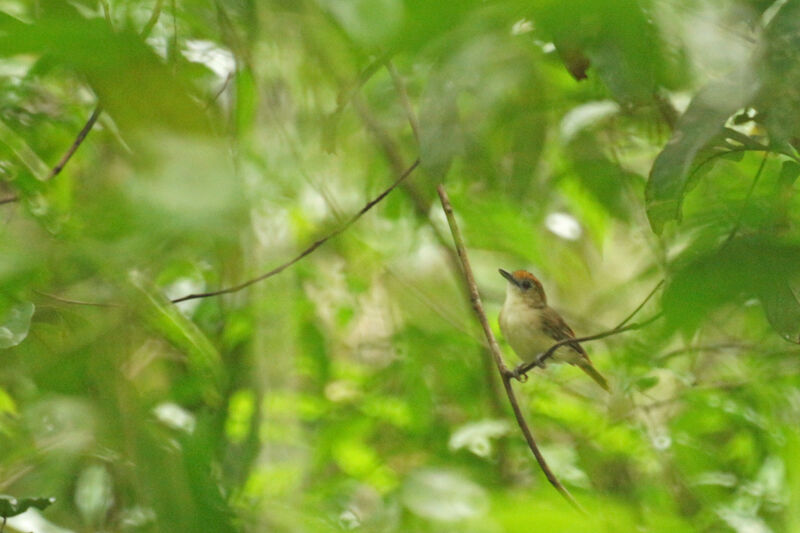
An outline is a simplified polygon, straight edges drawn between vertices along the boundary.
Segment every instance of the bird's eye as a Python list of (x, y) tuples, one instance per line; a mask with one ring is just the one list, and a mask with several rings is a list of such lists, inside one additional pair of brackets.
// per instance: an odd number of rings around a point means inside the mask
[(529, 289), (532, 287), (532, 283), (528, 280), (526, 280), (522, 282), (521, 285), (523, 289)]

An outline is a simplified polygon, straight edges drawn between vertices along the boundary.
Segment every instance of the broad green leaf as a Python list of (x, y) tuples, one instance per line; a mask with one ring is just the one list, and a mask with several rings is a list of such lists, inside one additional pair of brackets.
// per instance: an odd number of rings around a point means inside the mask
[(456, 99), (452, 97), (451, 90), (446, 88), (447, 82), (441, 80), (438, 84), (435, 78), (431, 81), (435, 86), (428, 89), (422, 103), (420, 126), (420, 156), (422, 167), (438, 179), (442, 179), (447, 173), (451, 165), (453, 158), (462, 153), (465, 145), (465, 136), (459, 115)]
[(676, 270), (664, 294), (663, 306), (669, 325), (691, 331), (698, 327), (707, 314), (723, 305), (735, 302), (740, 304), (751, 298), (759, 298), (771, 324), (783, 335), (793, 334), (800, 328), (797, 321), (800, 316), (800, 306), (788, 286), (788, 281), (800, 274), (800, 245), (762, 237), (741, 237), (733, 240), (719, 250), (710, 251), (689, 261)]
[[(420, 128), (420, 156), (423, 168), (438, 179), (446, 175), (454, 158), (460, 156), (471, 161), (480, 161), (489, 154), (493, 144), (498, 140), (493, 134), (499, 131), (512, 138), (513, 145), (534, 154), (533, 161), (538, 161), (539, 146), (531, 149), (520, 139), (514, 138), (517, 128), (534, 142), (544, 139), (544, 133), (539, 129), (530, 134), (530, 128), (544, 128), (539, 82), (533, 49), (522, 40), (514, 37), (503, 24), (506, 20), (500, 14), (487, 10), (484, 17), (468, 21), (446, 41), (451, 47), (442, 46), (441, 56), (434, 65), (423, 92), (419, 114)], [(516, 170), (534, 168), (526, 154), (515, 158)], [(531, 179), (529, 174), (514, 176), (520, 179)], [(497, 154), (499, 158), (507, 155), (507, 149)]]
[(784, 337), (796, 343), (800, 343), (800, 303), (786, 279), (775, 279), (769, 291), (764, 293), (761, 298), (767, 318), (774, 329)]
[(201, 379), (204, 399), (212, 406), (220, 402), (220, 388), (222, 384), (223, 370), (220, 354), (201, 330), (181, 313), (177, 307), (173, 304), (139, 272), (131, 272), (130, 279), (133, 285), (138, 291), (140, 310), (146, 323), (182, 352), (186, 355), (190, 369)]
[(779, 185), (783, 187), (793, 185), (794, 183), (800, 175), (800, 164), (794, 161), (785, 161), (782, 166), (779, 181)]
[(143, 40), (132, 30), (112, 32), (103, 20), (82, 18), (70, 10), (65, 10), (57, 16), (47, 16), (33, 24), (15, 27), (13, 31), (0, 35), (0, 55), (7, 56), (22, 54), (47, 54), (58, 64), (86, 77), (106, 111), (124, 128), (160, 127), (188, 133), (208, 132), (203, 110), (197, 102), (191, 99), (187, 84), (172, 72)]
[(353, 39), (360, 44), (371, 47), (384, 45), (395, 36), (403, 22), (404, 9), (401, 0), (356, 0), (345, 2), (341, 2), (337, 0), (317, 0), (322, 7), (327, 10)]
[(765, 28), (757, 65), (758, 73), (762, 81), (762, 87), (753, 105), (761, 112), (773, 142), (782, 142), (798, 136), (800, 129), (797, 122), (800, 117), (800, 96), (797, 91), (797, 87), (800, 82), (800, 6), (798, 2), (791, 1), (780, 3), (778, 10)]
[(534, 22), (540, 26), (545, 37), (551, 39), (570, 73), (579, 80), (594, 72), (600, 77), (616, 100), (625, 103), (651, 103), (657, 88), (669, 74), (662, 52), (662, 44), (656, 27), (646, 12), (646, 2), (635, 0), (620, 0), (613, 2), (594, 0), (577, 3), (543, 0), (533, 4)]
[(692, 166), (698, 153), (704, 148), (722, 131), (725, 121), (738, 109), (746, 104), (756, 91), (757, 83), (748, 72), (731, 76), (726, 79), (711, 83), (699, 92), (693, 99), (685, 113), (681, 117), (671, 138), (656, 159), (651, 170), (645, 193), (647, 213), (653, 231), (660, 234), (667, 222), (680, 219), (681, 206)]

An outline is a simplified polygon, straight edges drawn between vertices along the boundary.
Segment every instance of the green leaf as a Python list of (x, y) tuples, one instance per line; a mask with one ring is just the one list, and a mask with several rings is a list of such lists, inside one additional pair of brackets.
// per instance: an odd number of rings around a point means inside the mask
[(14, 415), (18, 414), (16, 403), (15, 403), (13, 398), (9, 395), (7, 391), (0, 387), (0, 415), (5, 414), (9, 414)]
[(671, 138), (656, 159), (651, 170), (645, 193), (647, 214), (653, 231), (660, 234), (667, 222), (680, 219), (681, 206), (692, 166), (698, 153), (712, 141), (722, 130), (726, 119), (749, 101), (757, 86), (756, 82), (748, 75), (742, 74), (709, 84), (696, 95), (679, 121)]
[(649, 389), (653, 387), (658, 384), (659, 380), (658, 376), (648, 376), (637, 379), (635, 382), (635, 387), (640, 391), (644, 391)]
[(217, 405), (221, 399), (220, 392), (223, 371), (220, 354), (201, 330), (181, 313), (178, 307), (172, 303), (140, 273), (135, 272), (130, 275), (132, 284), (139, 292), (139, 309), (146, 323), (187, 356), (189, 367), (202, 381), (204, 399), (211, 405)]
[(182, 132), (208, 132), (208, 127), (203, 110), (198, 103), (191, 98), (187, 83), (176, 75), (134, 31), (128, 30), (113, 32), (102, 19), (85, 19), (67, 10), (56, 15), (47, 16), (33, 24), (15, 27), (13, 31), (0, 35), (0, 56), (31, 54), (48, 55), (58, 64), (86, 77), (107, 112), (123, 127), (130, 128), (157, 126)]
[(800, 245), (763, 237), (744, 237), (733, 240), (719, 250), (708, 252), (687, 262), (685, 266), (677, 269), (664, 293), (663, 307), (669, 325), (689, 331), (696, 329), (704, 317), (713, 310), (728, 303), (741, 303), (752, 298), (757, 298), (761, 301), (768, 319), (775, 329), (782, 335), (788, 335), (800, 330), (800, 307), (788, 286), (788, 281), (800, 274)]
[(763, 294), (761, 298), (765, 313), (768, 320), (774, 329), (785, 338), (796, 343), (800, 343), (800, 303), (786, 280), (777, 279), (771, 289)]
[(23, 513), (31, 507), (43, 510), (55, 502), (55, 498), (50, 497), (48, 498), (25, 498), (18, 500), (10, 495), (0, 495), (0, 517), (7, 518), (15, 516)]
[(578, 3), (553, 0), (546, 0), (534, 3), (535, 22), (553, 42), (567, 69), (578, 80), (585, 78), (587, 67), (597, 73), (617, 101), (624, 103), (651, 103), (657, 88), (670, 73), (661, 51), (662, 45), (656, 28), (638, 0), (619, 0), (612, 2), (601, 0), (590, 0)]
[(29, 302), (20, 302), (6, 309), (5, 314), (0, 321), (0, 349), (8, 348), (19, 345), (27, 337), (35, 307), (33, 303)]
[(355, 41), (366, 46), (376, 46), (386, 44), (398, 31), (403, 21), (403, 6), (400, 0), (355, 0), (344, 2), (336, 0), (317, 0), (326, 9)]
[(793, 185), (794, 183), (800, 175), (800, 164), (794, 161), (784, 161), (782, 165), (779, 180), (779, 185), (782, 187), (787, 187)]
[(424, 95), (420, 112), (420, 156), (422, 167), (438, 179), (444, 177), (447, 173), (454, 157), (463, 153), (465, 144), (465, 133), (462, 126), (456, 101), (452, 93), (452, 87), (448, 88), (448, 81), (442, 76), (433, 76)]
[(25, 166), (36, 179), (41, 180), (45, 180), (49, 173), (50, 169), (28, 144), (25, 139), (0, 120), (0, 143), (5, 144), (14, 154), (21, 163)]
[(798, 123), (800, 116), (800, 96), (796, 88), (800, 82), (800, 4), (796, 2), (783, 2), (765, 29), (757, 68), (762, 81), (762, 87), (754, 104), (764, 117), (764, 124), (769, 132), (773, 143), (787, 141), (800, 134)]

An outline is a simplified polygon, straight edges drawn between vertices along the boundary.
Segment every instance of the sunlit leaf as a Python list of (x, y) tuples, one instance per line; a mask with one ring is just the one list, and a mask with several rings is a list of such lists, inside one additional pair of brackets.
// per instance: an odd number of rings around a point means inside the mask
[(429, 469), (417, 472), (410, 476), (403, 488), (403, 502), (412, 512), (422, 517), (444, 522), (454, 522), (481, 515), (487, 511), (488, 503), (485, 490), (477, 484), (461, 475), (450, 471)]
[(30, 302), (20, 302), (5, 309), (4, 315), (0, 320), (0, 349), (12, 347), (17, 345), (24, 341), (28, 334), (30, 327), (31, 321), (35, 308), (34, 304)]
[(106, 514), (114, 502), (113, 495), (113, 481), (109, 472), (101, 465), (95, 464), (87, 467), (80, 472), (76, 481), (75, 494), (75, 503), (83, 519), (86, 524), (103, 524)]
[(487, 457), (491, 454), (492, 448), (492, 440), (496, 439), (507, 434), (511, 429), (510, 424), (504, 420), (489, 419), (467, 424), (457, 429), (450, 438), (449, 447), (454, 450), (465, 448), (476, 455), (483, 457)]

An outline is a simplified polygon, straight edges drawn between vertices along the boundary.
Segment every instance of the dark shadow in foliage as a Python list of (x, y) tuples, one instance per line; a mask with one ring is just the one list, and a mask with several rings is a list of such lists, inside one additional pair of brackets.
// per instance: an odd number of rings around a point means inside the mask
[(663, 298), (663, 305), (668, 327), (689, 332), (696, 330), (709, 313), (726, 304), (741, 304), (750, 299), (756, 298), (760, 300), (768, 320), (775, 330), (788, 340), (798, 341), (797, 335), (800, 330), (800, 304), (789, 286), (800, 274), (800, 244), (759, 236), (734, 239), (722, 248), (685, 261), (675, 272)]

